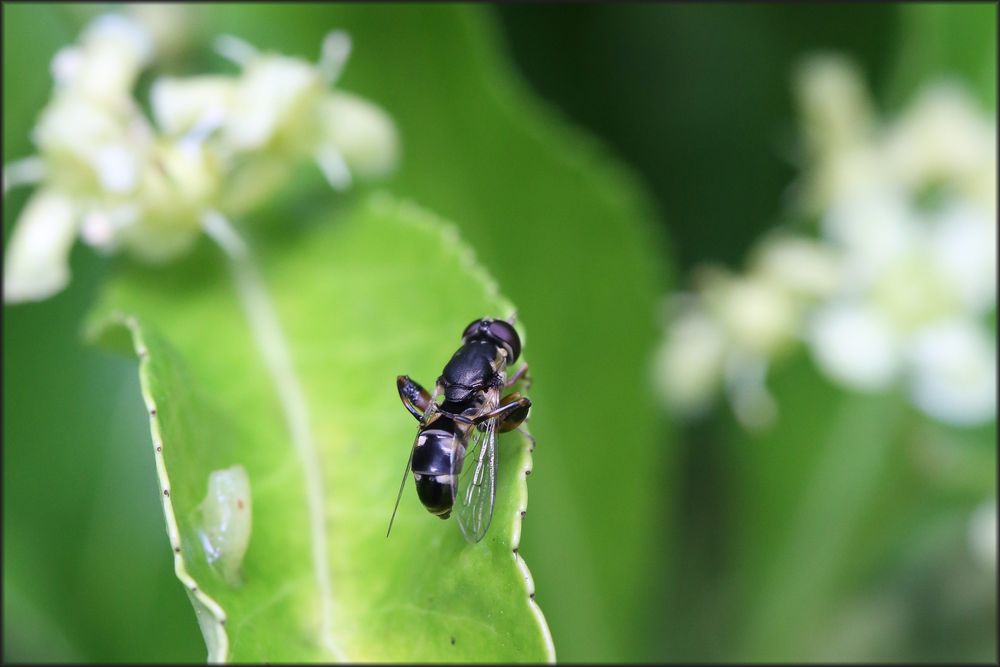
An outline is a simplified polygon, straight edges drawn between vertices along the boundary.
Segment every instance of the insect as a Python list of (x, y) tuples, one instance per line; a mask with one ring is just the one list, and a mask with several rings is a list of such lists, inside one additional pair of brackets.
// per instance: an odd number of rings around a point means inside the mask
[(468, 324), (462, 335), (462, 343), (437, 379), (433, 395), (406, 375), (397, 376), (397, 389), (404, 406), (420, 422), (389, 524), (388, 537), (406, 482), (407, 475), (412, 472), (419, 498), (428, 511), (445, 520), (454, 512), (464, 537), (470, 542), (477, 543), (483, 538), (491, 522), (495, 500), (496, 452), (496, 433), (515, 430), (527, 417), (532, 402), (515, 391), (501, 398), (503, 390), (526, 376), (526, 363), (508, 379), (506, 370), (520, 355), (521, 341), (510, 320), (483, 318)]

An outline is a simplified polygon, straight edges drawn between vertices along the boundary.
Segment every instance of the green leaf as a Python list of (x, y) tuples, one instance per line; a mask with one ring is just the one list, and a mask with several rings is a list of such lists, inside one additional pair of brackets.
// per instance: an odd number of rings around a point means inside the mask
[[(846, 392), (823, 377), (804, 352), (773, 367), (767, 381), (779, 407), (775, 421), (760, 432), (750, 432), (735, 420), (728, 408), (688, 436), (697, 453), (691, 513), (701, 506), (699, 517), (687, 523), (690, 542), (685, 544), (675, 586), (674, 615), (687, 614), (691, 621), (683, 627), (666, 629), (679, 650), (693, 660), (735, 660), (776, 661), (829, 660), (839, 655), (820, 648), (838, 628), (836, 614), (856, 585), (880, 566), (878, 559), (898, 534), (891, 522), (899, 519), (897, 474), (905, 457), (904, 401), (898, 394), (864, 395)], [(869, 526), (873, 514), (879, 514), (881, 525)], [(706, 647), (703, 639), (706, 635), (719, 638)], [(855, 659), (872, 659), (873, 653), (864, 653)]]
[(758, 438), (734, 438), (739, 464), (747, 473), (738, 552), (747, 554), (747, 561), (737, 564), (737, 570), (746, 573), (745, 584), (750, 603), (744, 627), (744, 643), (738, 654), (754, 660), (834, 659), (828, 655), (815, 655), (812, 643), (822, 638), (824, 626), (844, 589), (844, 572), (860, 556), (855, 538), (886, 485), (884, 480), (894, 458), (900, 454), (900, 399), (897, 395), (877, 396), (842, 393), (818, 377), (813, 366), (804, 363), (779, 380), (776, 390), (783, 415), (772, 431)]
[[(4, 384), (3, 421), (3, 573), (4, 659), (13, 662), (131, 662), (154, 658), (164, 662), (191, 662), (204, 654), (188, 602), (171, 575), (169, 560), (163, 552), (162, 518), (155, 496), (141, 494), (153, 484), (154, 473), (142, 450), (125, 446), (144, 434), (135, 374), (131, 362), (84, 345), (77, 332), (106, 264), (88, 248), (76, 248), (72, 258), (73, 281), (66, 291), (42, 303), (3, 306), (3, 380)], [(49, 61), (57, 50), (75, 40), (78, 28), (65, 11), (67, 5), (39, 4), (3, 5), (3, 150), (6, 163), (34, 153), (29, 131), (52, 89)], [(20, 187), (4, 195), (4, 232), (7, 236), (32, 189)], [(128, 632), (122, 630), (122, 618), (128, 618)]]
[[(384, 185), (456, 221), (488, 270), (502, 283), (532, 331), (530, 354), (539, 378), (532, 395), (547, 408), (533, 416), (532, 430), (547, 446), (536, 452), (539, 471), (532, 477), (533, 511), (525, 525), (525, 546), (547, 556), (532, 563), (539, 595), (560, 648), (560, 658), (571, 660), (652, 659), (649, 637), (660, 630), (648, 604), (663, 594), (661, 573), (670, 567), (669, 529), (672, 446), (649, 387), (650, 356), (658, 337), (660, 295), (665, 292), (664, 255), (668, 248), (638, 181), (598, 143), (539, 102), (509, 63), (490, 8), (466, 6), (289, 5), (261, 4), (251, 7), (231, 5), (190, 6), (200, 35), (234, 34), (267, 48), (314, 59), (325, 31), (342, 27), (352, 35), (353, 52), (340, 85), (385, 106), (398, 124), (403, 145), (402, 169)], [(262, 220), (313, 215), (331, 199), (327, 190), (310, 192), (304, 186), (258, 215)], [(173, 74), (233, 70), (204, 45)], [(81, 23), (102, 8), (93, 4), (85, 12), (69, 6), (61, 13)], [(608, 455), (628, 465), (607, 466)], [(610, 398), (599, 396), (598, 388), (610, 388)], [(36, 76), (46, 75), (43, 61)], [(303, 170), (316, 183), (314, 170)]]
[[(189, 259), (165, 269), (130, 267), (107, 287), (93, 318), (90, 332), (119, 347), (129, 336), (140, 359), (140, 379), (151, 422), (152, 444), (177, 575), (188, 589), (209, 647), (209, 658), (240, 661), (545, 660), (554, 658), (546, 624), (533, 600), (534, 587), (518, 548), (531, 464), (530, 442), (517, 431), (500, 437), (496, 511), (489, 532), (480, 544), (466, 544), (454, 521), (440, 522), (425, 512), (408, 481), (391, 537), (384, 534), (417, 424), (399, 403), (394, 376), (405, 372), (430, 387), (457, 344), (463, 327), (481, 315), (507, 315), (513, 310), (450, 226), (410, 205), (382, 196), (308, 222), (262, 231), (254, 244), (262, 278), (290, 351), (288, 370), (301, 390), (301, 404), (287, 384), (276, 383), (260, 351), (229, 276), (222, 253), (206, 240)], [(209, 474), (240, 464), (249, 476), (251, 538), (236, 577), (210, 565), (202, 537)], [(306, 432), (292, 430), (282, 406), (307, 410)]]
[[(57, 50), (75, 39), (75, 27), (57, 5), (6, 5), (2, 7), (4, 22), (3, 56), (5, 72), (11, 74), (4, 77), (3, 88), (5, 101), (3, 119), (4, 161), (8, 162), (31, 153), (33, 149), (26, 129), (33, 126), (38, 111), (50, 95), (52, 83), (46, 65)], [(31, 30), (32, 39), (21, 39), (22, 32), (43, 24), (46, 30)]]
[(248, 11), (234, 5), (213, 5), (203, 16), (208, 32), (228, 31), (263, 47), (313, 58), (324, 32), (338, 27), (350, 33), (354, 49), (340, 85), (382, 104), (399, 124), (403, 162), (386, 187), (454, 221), (531, 326), (531, 352), (538, 380), (532, 388), (539, 408), (532, 421), (533, 434), (549, 446), (537, 450), (538, 473), (532, 479), (532, 505), (542, 509), (525, 523), (526, 544), (547, 556), (531, 564), (562, 660), (651, 660), (649, 641), (653, 623), (647, 606), (672, 554), (667, 541), (673, 450), (650, 386), (651, 359), (659, 334), (659, 310), (667, 285), (664, 267), (667, 243), (653, 221), (652, 207), (633, 175), (599, 144), (539, 102), (508, 63), (489, 8), (451, 5), (377, 5), (343, 4), (298, 6), (265, 4)]
[(946, 77), (959, 77), (970, 87), (981, 103), (992, 109), (996, 107), (997, 45), (997, 9), (996, 4), (954, 3), (899, 4), (901, 36), (895, 59), (895, 73), (890, 90), (890, 103), (897, 106), (903, 104), (919, 86), (932, 79)]

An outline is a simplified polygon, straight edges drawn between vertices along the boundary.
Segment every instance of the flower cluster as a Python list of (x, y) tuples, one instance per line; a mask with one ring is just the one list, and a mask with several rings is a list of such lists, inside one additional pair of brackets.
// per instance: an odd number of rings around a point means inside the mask
[(210, 216), (239, 217), (274, 193), (284, 183), (293, 166), (303, 160), (314, 160), (335, 189), (350, 186), (352, 176), (379, 176), (394, 167), (398, 151), (394, 123), (380, 108), (358, 96), (332, 89), (351, 50), (348, 35), (335, 31), (326, 35), (318, 63), (259, 50), (232, 36), (219, 37), (216, 50), (239, 66), (239, 74), (157, 78), (151, 89), (152, 120), (148, 119), (132, 95), (138, 78), (158, 52), (173, 47), (164, 35), (123, 14), (105, 14), (90, 22), (76, 43), (57, 52), (51, 63), (55, 91), (31, 134), (39, 153), (4, 168), (4, 192), (18, 185), (39, 183), (22, 211), (5, 252), (4, 298), (7, 302), (44, 299), (62, 289), (69, 281), (68, 254), (76, 237), (104, 252), (125, 250), (143, 261), (164, 262), (188, 250)]
[(855, 68), (837, 56), (810, 59), (799, 71), (797, 90), (804, 123), (807, 167), (797, 189), (799, 214), (818, 222), (817, 234), (777, 231), (758, 243), (746, 272), (738, 276), (719, 268), (701, 268), (695, 277), (696, 292), (675, 298), (657, 365), (657, 381), (668, 404), (683, 415), (705, 411), (721, 387), (725, 389), (737, 417), (749, 428), (768, 425), (778, 407), (764, 384), (769, 364), (804, 341), (822, 372), (836, 382), (858, 391), (882, 391), (903, 382), (914, 405), (933, 418), (957, 425), (977, 425), (995, 419), (996, 386), (995, 328), (997, 257), (996, 184), (996, 127), (991, 116), (980, 111), (957, 82), (939, 82), (925, 87), (899, 116), (888, 123), (879, 123)]

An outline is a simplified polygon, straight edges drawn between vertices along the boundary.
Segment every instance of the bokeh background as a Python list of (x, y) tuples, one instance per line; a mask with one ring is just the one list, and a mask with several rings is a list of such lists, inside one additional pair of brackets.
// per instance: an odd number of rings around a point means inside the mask
[[(709, 419), (683, 424), (663, 409), (655, 414), (663, 435), (646, 443), (659, 469), (635, 473), (659, 481), (642, 501), (647, 569), (632, 574), (647, 582), (645, 597), (623, 602), (615, 581), (587, 582), (593, 573), (571, 557), (556, 565), (599, 599), (584, 601), (607, 613), (567, 613), (577, 599), (564, 583), (546, 580), (542, 533), (559, 534), (558, 516), (529, 526), (522, 552), (532, 569), (561, 660), (996, 660), (996, 549), (987, 564), (973, 554), (972, 515), (985, 502), (996, 502), (996, 423), (958, 429), (930, 421), (892, 392), (877, 396), (855, 395), (825, 380), (804, 356), (776, 373), (772, 386), (787, 419), (769, 433), (749, 433), (722, 408)], [(791, 84), (794, 68), (804, 56), (819, 50), (840, 52), (859, 64), (881, 112), (897, 112), (922, 83), (944, 73), (961, 78), (984, 108), (995, 114), (995, 5), (676, 5), (464, 7), (490, 26), (502, 58), (557, 119), (584, 130), (646, 190), (657, 225), (653, 252), (664, 277), (663, 292), (688, 287), (689, 270), (707, 261), (739, 269), (755, 240), (781, 220), (797, 167), (793, 160), (799, 130)], [(3, 307), (3, 519), (4, 659), (12, 661), (202, 661), (206, 652), (191, 607), (174, 576), (165, 534), (133, 362), (83, 345), (78, 330), (97, 287), (112, 265), (86, 248), (74, 249), (72, 287), (45, 303)], [(47, 62), (101, 7), (6, 5), (4, 11), (4, 160), (30, 153), (29, 130), (51, 89)], [(614, 442), (580, 442), (561, 453), (571, 474), (574, 457), (627, 469), (634, 463), (616, 458)], [(225, 29), (260, 33), (259, 4), (228, 8)], [(335, 8), (281, 8), (289, 25), (325, 16), (336, 27)], [(614, 489), (575, 486), (562, 494), (608, 494), (608, 516), (628, 516), (635, 508), (617, 505)], [(553, 496), (541, 457), (529, 487), (534, 504)], [(27, 194), (17, 190), (4, 198), (5, 238)], [(580, 395), (615, 394), (597, 378)], [(469, 35), (455, 35), (455, 44), (420, 45), (447, 53)], [(301, 53), (313, 54), (316, 39), (302, 37)], [(428, 26), (441, 19), (441, 8), (426, 10)], [(566, 244), (574, 243), (574, 229), (563, 229)], [(589, 402), (579, 418), (593, 418)]]

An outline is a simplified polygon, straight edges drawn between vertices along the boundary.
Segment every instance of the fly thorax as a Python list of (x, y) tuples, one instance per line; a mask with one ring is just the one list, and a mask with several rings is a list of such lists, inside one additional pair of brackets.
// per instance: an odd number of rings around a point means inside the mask
[(496, 374), (494, 362), (497, 356), (497, 346), (489, 342), (479, 340), (468, 343), (459, 348), (445, 367), (441, 376), (444, 382), (446, 399), (455, 402), (464, 402), (490, 384)]

